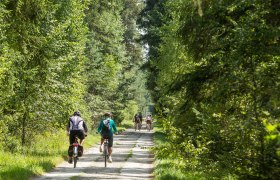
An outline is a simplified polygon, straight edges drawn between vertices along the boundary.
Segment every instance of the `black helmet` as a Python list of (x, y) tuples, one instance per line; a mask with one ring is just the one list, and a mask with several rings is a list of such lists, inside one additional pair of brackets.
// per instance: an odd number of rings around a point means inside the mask
[(81, 116), (80, 112), (79, 111), (75, 111), (74, 114), (74, 116)]

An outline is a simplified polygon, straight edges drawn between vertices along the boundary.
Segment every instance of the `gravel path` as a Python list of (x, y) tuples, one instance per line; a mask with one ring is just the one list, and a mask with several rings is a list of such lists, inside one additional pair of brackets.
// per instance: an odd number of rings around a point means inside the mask
[(42, 176), (37, 178), (32, 178), (32, 180), (48, 180), (52, 179), (59, 180), (69, 180), (67, 179), (75, 180), (98, 179), (125, 179), (129, 180), (138, 179), (148, 180), (154, 178), (152, 174), (153, 168), (153, 155), (149, 151), (149, 147), (153, 146), (152, 135), (153, 137), (153, 131), (149, 132), (146, 130), (136, 131), (132, 129), (128, 129), (120, 135), (115, 135), (114, 137), (113, 156), (112, 154), (113, 163), (107, 163), (107, 168), (104, 167), (104, 159), (102, 155), (99, 151), (99, 144), (85, 151), (83, 157), (81, 157), (77, 164), (77, 168), (74, 169), (72, 164), (65, 162), (59, 165), (50, 173), (46, 173)]

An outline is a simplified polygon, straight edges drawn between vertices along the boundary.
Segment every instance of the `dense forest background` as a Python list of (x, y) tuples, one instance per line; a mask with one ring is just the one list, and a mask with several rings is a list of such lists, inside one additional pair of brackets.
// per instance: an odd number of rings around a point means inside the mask
[(145, 71), (140, 69), (143, 63), (142, 47), (139, 41), (140, 35), (136, 25), (137, 18), (144, 4), (135, 0), (108, 1), (98, 0), (9, 0), (1, 0), (0, 5), (0, 106), (0, 149), (16, 152), (27, 146), (31, 146), (36, 135), (46, 132), (55, 132), (59, 129), (64, 129), (69, 117), (75, 110), (79, 110), (89, 126), (93, 125), (95, 120), (99, 120), (100, 114), (109, 111), (113, 112), (115, 119), (119, 124), (123, 119), (132, 119), (133, 113), (144, 110), (150, 102), (150, 96), (145, 87)]
[(147, 0), (147, 6), (141, 13), (140, 24), (147, 32), (143, 39), (150, 46), (148, 67), (151, 73), (149, 77), (148, 84), (153, 94), (154, 99), (157, 104), (157, 111), (165, 131), (169, 135), (167, 144), (159, 148), (158, 158), (164, 158), (168, 157), (181, 160), (175, 166), (183, 171), (208, 173), (210, 177), (221, 179), (231, 176), (240, 179), (277, 179), (280, 175), (280, 133), (279, 119), (280, 111), (280, 65), (280, 1), (276, 0), (212, 0), (208, 1), (196, 0)]
[(173, 165), (185, 172), (192, 171), (208, 173), (211, 177), (219, 179), (230, 176), (239, 179), (277, 179), (280, 175), (280, 129), (279, 125), (280, 109), (280, 45), (280, 0), (275, 0), (158, 0), (0, 0), (0, 151), (22, 152), (24, 148), (32, 146), (36, 135), (46, 133), (54, 133), (64, 128), (69, 117), (75, 110), (79, 109), (90, 127), (103, 111), (112, 111), (118, 123), (125, 119), (132, 119), (133, 113), (140, 111), (144, 112), (151, 102), (155, 102), (158, 122), (168, 136), (165, 144), (156, 148), (158, 159), (169, 157), (180, 162)]

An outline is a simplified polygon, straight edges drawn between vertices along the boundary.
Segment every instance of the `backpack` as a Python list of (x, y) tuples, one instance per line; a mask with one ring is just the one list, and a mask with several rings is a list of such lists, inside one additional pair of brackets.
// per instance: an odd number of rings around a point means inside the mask
[(102, 135), (105, 136), (109, 136), (110, 134), (111, 127), (110, 124), (110, 119), (106, 119), (104, 120), (103, 120)]
[(79, 124), (82, 122), (83, 122), (83, 120), (77, 116), (73, 116), (75, 117), (71, 117), (70, 120), (71, 126), (70, 124), (70, 129), (73, 130), (79, 130), (83, 129), (83, 124)]

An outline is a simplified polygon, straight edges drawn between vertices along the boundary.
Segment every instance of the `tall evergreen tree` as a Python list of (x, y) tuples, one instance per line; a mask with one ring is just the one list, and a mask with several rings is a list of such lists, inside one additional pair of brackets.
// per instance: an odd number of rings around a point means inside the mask
[(87, 52), (88, 60), (86, 64), (86, 72), (88, 76), (87, 79), (88, 93), (86, 96), (87, 102), (89, 102), (91, 109), (95, 114), (107, 109), (115, 111), (118, 100), (117, 88), (121, 80), (120, 78), (121, 74), (122, 64), (127, 61), (125, 48), (123, 44), (122, 45), (123, 40), (124, 28), (120, 14), (122, 9), (122, 1), (106, 3), (103, 1), (96, 0), (91, 2), (87, 11), (86, 21), (90, 31), (88, 35)]

